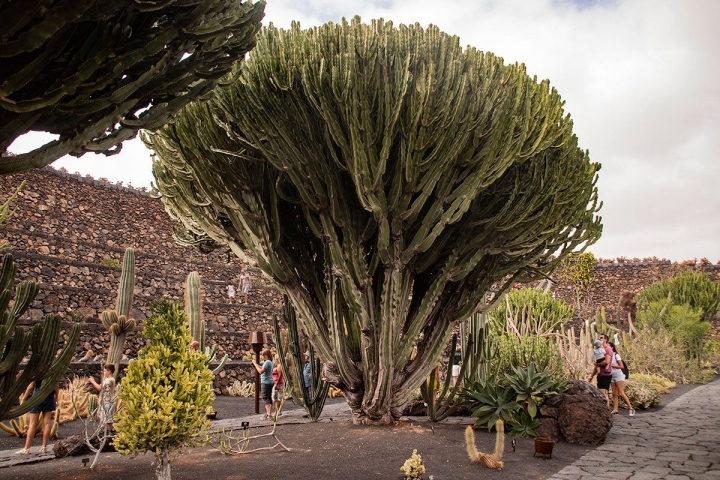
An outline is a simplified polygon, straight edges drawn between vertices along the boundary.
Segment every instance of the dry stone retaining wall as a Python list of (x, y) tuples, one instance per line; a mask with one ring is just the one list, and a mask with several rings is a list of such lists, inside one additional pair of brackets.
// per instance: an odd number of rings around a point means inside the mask
[[(16, 212), (7, 226), (0, 229), (0, 238), (9, 242), (8, 252), (14, 255), (18, 270), (16, 281), (31, 280), (41, 282), (40, 292), (20, 324), (29, 327), (50, 312), (62, 315), (66, 329), (74, 319), (82, 322), (82, 331), (76, 354), (77, 360), (91, 351), (93, 357), (106, 354), (110, 337), (99, 319), (100, 312), (115, 307), (121, 270), (120, 266), (126, 246), (134, 248), (136, 268), (135, 287), (132, 316), (138, 320), (140, 328), (128, 336), (125, 353), (128, 358), (134, 358), (145, 342), (138, 332), (149, 314), (148, 303), (164, 296), (179, 301), (183, 299), (185, 279), (190, 271), (198, 271), (202, 281), (204, 317), (207, 323), (207, 344), (218, 344), (218, 354), (227, 353), (233, 360), (240, 360), (250, 347), (247, 343), (250, 331), (272, 332), (272, 317), (280, 312), (281, 296), (259, 270), (248, 267), (254, 283), (247, 304), (227, 303), (226, 287), (229, 280), (238, 278), (242, 264), (236, 257), (220, 251), (204, 254), (195, 249), (177, 245), (172, 238), (173, 221), (165, 212), (161, 201), (142, 191), (48, 169), (43, 169), (14, 175), (0, 176), (0, 200), (4, 200), (25, 179), (26, 184), (15, 203)], [(233, 364), (218, 379), (244, 378), (243, 370), (252, 367)]]
[(627, 316), (627, 311), (622, 309), (618, 312), (618, 303), (624, 291), (636, 294), (644, 288), (659, 281), (671, 278), (685, 271), (692, 270), (703, 272), (714, 282), (720, 282), (720, 264), (712, 264), (704, 260), (697, 261), (673, 262), (666, 260), (651, 259), (630, 261), (621, 259), (612, 261), (600, 261), (596, 266), (596, 275), (585, 296), (580, 302), (580, 309), (577, 309), (576, 291), (573, 283), (561, 282), (551, 288), (557, 297), (576, 307), (576, 318), (584, 320), (594, 317), (598, 309), (604, 307), (606, 311), (606, 317), (609, 323), (623, 325)]

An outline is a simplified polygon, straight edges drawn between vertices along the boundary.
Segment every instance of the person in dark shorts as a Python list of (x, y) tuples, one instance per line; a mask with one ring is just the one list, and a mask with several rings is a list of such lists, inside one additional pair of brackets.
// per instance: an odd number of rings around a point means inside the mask
[(605, 334), (601, 334), (599, 340), (601, 343), (601, 347), (605, 353), (604, 358), (600, 360), (596, 360), (594, 369), (588, 380), (589, 383), (596, 374), (597, 376), (597, 387), (605, 396), (608, 408), (611, 408), (610, 397), (609, 393), (612, 377), (612, 369), (611, 365), (613, 353), (612, 349), (608, 344), (608, 336)]
[(272, 355), (269, 349), (262, 350), (262, 356), (264, 359), (262, 366), (253, 359), (253, 364), (256, 370), (260, 375), (260, 380), (261, 386), (260, 395), (263, 401), (265, 407), (266, 413), (263, 419), (268, 419), (272, 418), (271, 414), (272, 408), (272, 391), (274, 384), (272, 374), (274, 366), (271, 359)]
[[(29, 455), (41, 413), (43, 414), (42, 441), (42, 445), (39, 451), (40, 455), (46, 453), (47, 445), (50, 438), (54, 413), (57, 407), (57, 400), (58, 388), (57, 387), (37, 406), (32, 409), (28, 412), (28, 426), (25, 447), (21, 450), (17, 451), (16, 454), (21, 455)], [(31, 392), (34, 397), (40, 389), (42, 384), (42, 379), (30, 383), (21, 399), (21, 404), (30, 396)]]

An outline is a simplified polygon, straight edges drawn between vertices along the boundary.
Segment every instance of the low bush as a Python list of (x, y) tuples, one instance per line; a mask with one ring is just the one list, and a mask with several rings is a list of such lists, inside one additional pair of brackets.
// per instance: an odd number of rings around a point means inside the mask
[(642, 373), (658, 375), (680, 384), (701, 383), (706, 383), (713, 378), (716, 372), (696, 360), (687, 360), (682, 346), (677, 344), (671, 334), (663, 327), (639, 326), (634, 336), (623, 335), (624, 338), (619, 348), (621, 357), (628, 360), (631, 370), (631, 379), (638, 373)]
[(492, 339), (497, 347), (497, 357), (490, 360), (494, 367), (490, 370), (503, 374), (512, 372), (514, 367), (526, 369), (533, 363), (537, 371), (548, 372), (551, 376), (561, 378), (563, 370), (563, 359), (558, 353), (555, 339), (531, 336), (503, 335)]
[[(625, 392), (629, 399), (635, 406), (635, 408), (646, 409), (656, 406), (660, 403), (660, 392), (651, 385), (634, 379), (628, 379), (625, 383)], [(624, 404), (624, 401), (620, 401)]]
[(660, 394), (669, 393), (669, 391), (677, 386), (676, 382), (674, 382), (668, 379), (658, 375), (651, 374), (633, 373), (632, 379), (644, 384), (651, 386), (657, 390)]
[(646, 310), (637, 313), (637, 324), (655, 329), (664, 328), (671, 334), (675, 342), (683, 347), (686, 358), (698, 360), (702, 356), (704, 340), (711, 327), (709, 322), (703, 321), (702, 310), (694, 309), (687, 305), (676, 305), (667, 300), (650, 303)]

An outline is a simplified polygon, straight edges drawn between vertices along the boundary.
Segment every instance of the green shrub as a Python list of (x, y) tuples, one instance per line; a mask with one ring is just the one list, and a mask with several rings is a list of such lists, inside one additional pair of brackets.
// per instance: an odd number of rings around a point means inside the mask
[(703, 318), (709, 321), (717, 312), (720, 305), (720, 284), (711, 281), (707, 275), (701, 272), (688, 271), (669, 279), (658, 282), (644, 289), (637, 295), (636, 302), (640, 311), (645, 310), (652, 303), (658, 301), (664, 301), (670, 298), (674, 305), (687, 305), (694, 309), (699, 309)]
[(660, 402), (660, 392), (650, 385), (631, 378), (625, 381), (625, 392), (629, 399), (635, 406), (636, 408), (645, 409), (657, 406)]
[(146, 320), (143, 334), (151, 343), (140, 350), (137, 359), (128, 364), (119, 398), (124, 407), (118, 412), (117, 433), (114, 444), (119, 453), (134, 455), (148, 451), (155, 453), (158, 464), (157, 473), (165, 472), (170, 479), (170, 453), (184, 447), (199, 446), (207, 442), (206, 431), (210, 426), (206, 416), (207, 407), (211, 406), (214, 399), (212, 384), (213, 376), (205, 363), (207, 358), (203, 353), (189, 349), (188, 345), (192, 339), (187, 325), (188, 321), (181, 304), (165, 301), (151, 303), (152, 316)]
[(703, 349), (703, 358), (712, 364), (717, 366), (720, 362), (720, 341), (712, 339), (705, 342)]
[(573, 307), (560, 300), (553, 299), (551, 293), (533, 288), (524, 288), (508, 292), (502, 301), (488, 314), (490, 319), (490, 330), (494, 335), (509, 334), (514, 334), (518, 336), (546, 336), (555, 334), (564, 328), (573, 314)]
[(712, 379), (715, 371), (703, 367), (698, 361), (686, 359), (683, 347), (675, 342), (673, 337), (667, 329), (661, 326), (654, 328), (639, 325), (634, 336), (623, 335), (623, 340), (619, 348), (619, 352), (622, 358), (627, 359), (631, 370), (631, 379), (638, 373), (655, 374), (681, 384), (698, 383), (706, 383)]
[(98, 263), (105, 266), (109, 267), (113, 267), (115, 268), (120, 267), (121, 263), (121, 262), (115, 259), (111, 258), (102, 258)]
[(561, 377), (563, 370), (563, 361), (557, 350), (556, 342), (549, 338), (530, 336), (503, 335), (492, 339), (497, 347), (497, 356), (490, 361), (493, 365), (490, 371), (496, 371), (502, 374), (512, 372), (513, 367), (527, 369), (532, 362), (538, 371), (545, 372), (554, 377)]
[(633, 373), (632, 375), (632, 379), (644, 384), (648, 385), (656, 389), (661, 394), (669, 393), (669, 391), (677, 386), (676, 382), (674, 382), (668, 379), (658, 375), (651, 374)]
[(644, 311), (638, 312), (636, 323), (656, 329), (663, 327), (671, 334), (675, 342), (682, 345), (686, 358), (699, 360), (703, 352), (704, 339), (711, 327), (710, 323), (702, 320), (702, 313), (700, 309), (694, 309), (687, 305), (681, 305), (673, 304), (667, 300), (651, 302)]

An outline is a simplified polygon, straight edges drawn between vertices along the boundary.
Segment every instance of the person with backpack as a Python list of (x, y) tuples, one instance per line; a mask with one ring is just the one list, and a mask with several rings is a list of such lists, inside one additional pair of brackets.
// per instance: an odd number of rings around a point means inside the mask
[(635, 411), (631, 402), (624, 391), (624, 385), (626, 378), (625, 372), (623, 371), (625, 368), (624, 362), (618, 353), (614, 343), (608, 342), (609, 346), (611, 347), (613, 352), (612, 363), (612, 375), (611, 386), (613, 402), (613, 414), (619, 414), (618, 405), (620, 396), (624, 400), (629, 409), (629, 416), (632, 417), (635, 415)]

